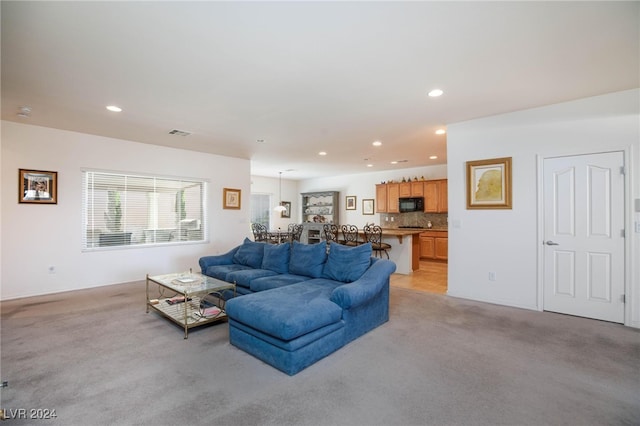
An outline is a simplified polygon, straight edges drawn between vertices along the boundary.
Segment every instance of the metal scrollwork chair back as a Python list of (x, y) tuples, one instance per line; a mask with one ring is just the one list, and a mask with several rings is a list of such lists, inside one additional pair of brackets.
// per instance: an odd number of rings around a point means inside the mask
[(267, 229), (265, 226), (259, 223), (252, 223), (251, 226), (254, 237), (254, 241), (259, 242), (267, 242), (269, 239)]
[(387, 259), (389, 259), (388, 251), (392, 246), (386, 243), (382, 242), (382, 228), (378, 225), (367, 225), (364, 227), (365, 239), (366, 241), (372, 243), (372, 249), (376, 257), (382, 258), (382, 252), (386, 255)]

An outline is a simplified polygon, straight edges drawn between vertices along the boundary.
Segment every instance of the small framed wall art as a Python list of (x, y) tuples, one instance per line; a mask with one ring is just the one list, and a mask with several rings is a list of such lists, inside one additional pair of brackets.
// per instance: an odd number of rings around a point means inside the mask
[(501, 158), (473, 161), (466, 162), (467, 186), (467, 209), (512, 209), (512, 189), (511, 185), (512, 177), (512, 157)]
[(374, 213), (374, 199), (363, 199), (362, 212), (363, 215), (373, 215)]
[(19, 203), (48, 204), (57, 204), (57, 172), (21, 169), (19, 169), (18, 189)]
[(280, 205), (285, 207), (286, 210), (282, 211), (281, 214), (281, 218), (290, 218), (291, 216), (291, 202), (286, 201), (282, 201), (280, 204)]
[(346, 196), (346, 210), (356, 210), (356, 196)]
[(241, 190), (239, 189), (223, 188), (223, 209), (241, 209)]

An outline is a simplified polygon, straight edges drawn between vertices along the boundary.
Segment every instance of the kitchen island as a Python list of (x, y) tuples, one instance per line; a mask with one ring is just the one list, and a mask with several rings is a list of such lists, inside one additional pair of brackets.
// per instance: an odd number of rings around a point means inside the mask
[[(420, 249), (420, 233), (426, 229), (420, 228), (382, 228), (382, 241), (393, 247), (388, 251), (389, 257), (396, 265), (396, 273), (407, 274), (419, 269)], [(358, 230), (361, 237), (361, 241), (364, 241), (364, 230)]]

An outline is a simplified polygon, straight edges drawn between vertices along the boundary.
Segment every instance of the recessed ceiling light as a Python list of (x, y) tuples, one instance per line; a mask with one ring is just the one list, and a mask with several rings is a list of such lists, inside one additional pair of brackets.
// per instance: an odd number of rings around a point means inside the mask
[(433, 160), (439, 158), (437, 156), (433, 155), (428, 158)]
[(373, 167), (373, 164), (367, 164), (366, 168), (367, 167), (369, 168)]
[(111, 105), (106, 107), (106, 109), (113, 112), (120, 112), (123, 110), (119, 107), (114, 105)]
[(437, 97), (442, 95), (443, 93), (444, 92), (440, 89), (432, 89), (428, 94), (428, 96), (433, 97)]
[(391, 164), (398, 164), (398, 161), (391, 161)]
[(443, 129), (440, 129), (436, 130), (435, 134), (440, 135), (447, 133), (445, 132), (447, 131)]
[(326, 156), (327, 154), (327, 152), (323, 151), (322, 151), (317, 154), (321, 156)]
[(382, 142), (380, 141), (375, 141), (371, 144), (374, 146), (378, 147), (382, 145)]

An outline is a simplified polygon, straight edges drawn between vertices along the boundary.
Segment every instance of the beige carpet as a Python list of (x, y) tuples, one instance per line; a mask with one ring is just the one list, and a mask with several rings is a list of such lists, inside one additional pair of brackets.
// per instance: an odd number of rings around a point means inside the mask
[(144, 284), (139, 282), (1, 303), (1, 376), (10, 386), (0, 391), (1, 408), (56, 409), (57, 420), (10, 420), (7, 425), (35, 424), (78, 425), (115, 424), (124, 425), (486, 425), (640, 425), (640, 332), (620, 325), (548, 313), (533, 312), (395, 288), (391, 292), (391, 320), (295, 376), (289, 377), (228, 344), (227, 323), (193, 330), (185, 341), (181, 329), (155, 314), (144, 314)]

